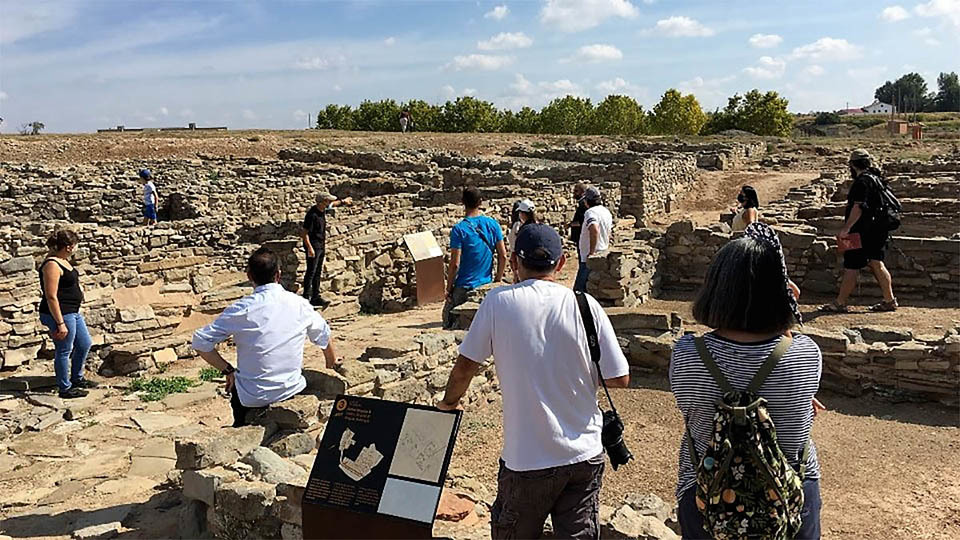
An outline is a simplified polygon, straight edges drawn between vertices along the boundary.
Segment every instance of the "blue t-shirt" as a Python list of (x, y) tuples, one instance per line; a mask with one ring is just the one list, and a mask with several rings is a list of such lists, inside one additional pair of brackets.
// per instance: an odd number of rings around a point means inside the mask
[[(493, 270), (494, 252), (497, 242), (503, 241), (503, 235), (499, 224), (492, 218), (486, 216), (466, 217), (453, 227), (450, 234), (450, 248), (461, 250), (460, 264), (454, 286), (473, 289), (491, 282)], [(481, 233), (487, 242), (480, 238)]]

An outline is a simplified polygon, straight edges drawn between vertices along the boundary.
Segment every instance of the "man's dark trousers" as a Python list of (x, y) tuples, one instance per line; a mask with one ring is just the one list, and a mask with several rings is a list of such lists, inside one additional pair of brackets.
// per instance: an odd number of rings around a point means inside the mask
[(303, 296), (309, 300), (319, 297), (320, 293), (319, 284), (322, 274), (322, 270), (325, 254), (325, 249), (314, 246), (315, 257), (306, 257), (307, 266), (303, 284)]
[(605, 464), (603, 453), (593, 458), (574, 464), (530, 471), (511, 471), (501, 459), (498, 477), (498, 493), (491, 511), (491, 531), (493, 539), (534, 539), (541, 538), (546, 517), (551, 515), (555, 538), (590, 539), (599, 539), (599, 496)]

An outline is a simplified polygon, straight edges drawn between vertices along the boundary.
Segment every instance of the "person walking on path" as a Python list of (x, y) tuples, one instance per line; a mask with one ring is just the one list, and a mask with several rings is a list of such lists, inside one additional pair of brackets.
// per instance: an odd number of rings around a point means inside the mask
[[(304, 390), (306, 381), (302, 373), (304, 345), (307, 339), (322, 348), (326, 367), (330, 369), (334, 368), (337, 360), (330, 328), (322, 316), (304, 299), (280, 286), (280, 269), (277, 254), (262, 246), (249, 257), (247, 265), (247, 277), (255, 286), (253, 293), (228, 306), (213, 323), (196, 331), (193, 336), (192, 346), (206, 362), (220, 371), (226, 378), (226, 389), (230, 394), (234, 420), (233, 427), (245, 426), (248, 411), (288, 399)], [(232, 337), (236, 345), (237, 363), (235, 367), (228, 363), (216, 349), (217, 345)]]
[(61, 229), (53, 234), (46, 242), (51, 254), (43, 261), (38, 271), (42, 295), (38, 310), (41, 323), (49, 329), (55, 348), (54, 368), (60, 397), (67, 399), (86, 397), (88, 388), (95, 388), (97, 384), (84, 378), (85, 361), (92, 345), (92, 340), (80, 310), (84, 297), (79, 281), (79, 273), (69, 260), (75, 251), (79, 240), (75, 232)]
[(302, 294), (312, 305), (324, 307), (325, 302), (320, 296), (319, 283), (321, 279), (324, 260), (327, 229), (327, 219), (334, 207), (342, 205), (350, 206), (353, 202), (351, 196), (341, 200), (328, 192), (322, 192), (316, 196), (315, 203), (307, 212), (302, 225), (301, 236), (306, 255), (306, 272), (304, 277)]
[[(790, 288), (780, 244), (773, 230), (763, 224), (757, 223), (748, 227), (745, 235), (730, 242), (718, 252), (707, 273), (706, 279), (693, 305), (694, 320), (714, 330), (700, 337), (688, 335), (678, 340), (673, 349), (669, 371), (670, 386), (689, 431), (680, 444), (677, 495), (679, 521), (684, 539), (713, 539), (705, 530), (702, 510), (714, 501), (697, 500), (697, 466), (711, 468), (705, 455), (715, 435), (717, 404), (723, 395), (715, 370), (722, 375), (721, 379), (736, 391), (744, 391), (776, 350), (781, 355), (755, 392), (766, 401), (766, 410), (775, 427), (777, 444), (791, 466), (800, 472), (804, 497), (802, 525), (795, 539), (816, 539), (820, 537), (820, 467), (815, 446), (810, 439), (813, 419), (822, 406), (815, 398), (822, 373), (822, 354), (816, 343), (807, 336), (791, 332), (791, 328), (802, 320)], [(696, 452), (691, 454), (691, 439)]]
[(503, 395), (503, 447), (499, 467), (497, 496), (491, 510), (492, 539), (540, 538), (547, 515), (551, 516), (555, 538), (599, 539), (598, 500), (605, 464), (601, 440), (602, 418), (597, 399), (600, 372), (608, 388), (625, 388), (629, 382), (629, 368), (607, 314), (591, 296), (585, 299), (594, 320), (600, 353), (598, 369), (591, 357), (585, 326), (575, 293), (555, 281), (565, 262), (560, 234), (545, 224), (529, 224), (520, 231), (510, 262), (522, 281), (497, 288), (487, 294), (460, 346), (459, 356), (447, 382), (444, 398), (436, 405), (443, 410), (457, 409), (472, 380), (491, 355)]
[(447, 273), (447, 292), (442, 314), (443, 329), (451, 329), (456, 324), (450, 310), (466, 302), (469, 291), (493, 281), (494, 267), (494, 256), (496, 256), (496, 268), (495, 281), (499, 282), (503, 279), (506, 263), (506, 251), (502, 231), (498, 222), (491, 218), (482, 214), (480, 209), (482, 198), (480, 191), (474, 187), (468, 187), (463, 190), (462, 201), (464, 208), (464, 218), (450, 230), (450, 258)]
[(608, 249), (613, 225), (612, 215), (608, 209), (602, 205), (602, 200), (599, 190), (594, 187), (588, 187), (584, 192), (583, 200), (586, 207), (578, 243), (579, 259), (579, 265), (574, 284), (574, 291), (586, 292), (587, 284), (590, 271), (587, 264), (589, 257)]
[(143, 210), (144, 224), (149, 226), (157, 224), (158, 194), (157, 189), (153, 181), (152, 172), (148, 169), (143, 169), (139, 171), (139, 175), (143, 183), (143, 202), (144, 206)]
[(848, 193), (845, 211), (845, 222), (838, 236), (838, 243), (848, 242), (859, 235), (860, 247), (843, 251), (843, 260), (844, 272), (836, 300), (819, 308), (824, 312), (843, 313), (848, 312), (849, 297), (856, 287), (860, 271), (865, 267), (869, 267), (877, 281), (884, 300), (870, 307), (870, 311), (881, 312), (896, 311), (899, 306), (893, 292), (892, 277), (884, 262), (885, 252), (889, 238), (889, 231), (875, 222), (882, 207), (881, 190), (883, 186), (882, 172), (874, 166), (872, 156), (864, 149), (855, 149), (849, 158), (849, 167), (853, 182)]

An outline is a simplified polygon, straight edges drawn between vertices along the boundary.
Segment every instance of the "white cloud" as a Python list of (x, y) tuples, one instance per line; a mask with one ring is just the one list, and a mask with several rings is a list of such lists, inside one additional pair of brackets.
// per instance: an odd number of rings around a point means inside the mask
[(168, 116), (169, 112), (167, 108), (168, 107), (160, 107), (159, 112), (162, 116)]
[(501, 20), (505, 18), (510, 12), (509, 8), (505, 5), (499, 5), (484, 14), (484, 18), (497, 20)]
[(477, 48), (481, 50), (506, 50), (530, 47), (533, 43), (533, 39), (522, 32), (511, 33), (503, 32), (493, 36), (487, 40), (477, 42)]
[(774, 34), (764, 34), (758, 33), (750, 37), (748, 41), (751, 46), (755, 48), (772, 48), (782, 43), (783, 39), (781, 36)]
[(341, 54), (336, 54), (332, 55), (325, 55), (303, 56), (295, 62), (295, 67), (302, 70), (324, 70), (336, 67), (343, 66), (346, 62), (346, 57)]
[(562, 79), (554, 81), (544, 81), (539, 83), (538, 86), (543, 90), (549, 94), (556, 94), (560, 95), (577, 94), (580, 90), (580, 86), (567, 79)]
[(630, 85), (623, 78), (617, 77), (616, 78), (606, 81), (601, 82), (596, 85), (596, 89), (608, 93), (613, 93), (626, 88)]
[(825, 72), (824, 68), (818, 65), (814, 64), (808, 66), (804, 69), (802, 73), (807, 76), (816, 77), (823, 75)]
[(252, 110), (248, 109), (243, 109), (241, 112), (241, 117), (245, 120), (251, 121), (257, 119), (257, 116)]
[(592, 63), (610, 61), (617, 61), (623, 59), (623, 54), (621, 50), (611, 45), (605, 44), (593, 44), (580, 47), (574, 55), (565, 61), (591, 62)]
[(514, 82), (509, 85), (510, 88), (520, 95), (532, 95), (535, 91), (535, 86), (520, 73), (516, 73)]
[(880, 18), (888, 22), (898, 22), (909, 18), (910, 16), (909, 12), (904, 8), (898, 5), (890, 6), (883, 9), (880, 14)]
[(472, 88), (464, 88), (462, 92), (462, 95), (467, 96), (472, 96), (476, 94), (477, 90)]
[(761, 56), (758, 61), (758, 65), (745, 68), (743, 71), (750, 76), (757, 79), (774, 79), (779, 78), (784, 74), (786, 66), (786, 61), (782, 59), (768, 56)]
[(851, 44), (845, 39), (837, 39), (829, 37), (825, 37), (814, 42), (794, 49), (789, 57), (792, 59), (803, 59), (813, 61), (843, 61), (856, 59), (861, 57), (862, 53), (861, 47)]
[(714, 35), (714, 31), (695, 20), (685, 16), (673, 16), (666, 19), (658, 20), (654, 28), (653, 32), (670, 37), (706, 37)]
[(2, 91), (0, 91), (0, 101), (2, 101), (8, 98), (8, 94), (6, 92)]
[(452, 67), (457, 71), (469, 69), (474, 69), (488, 71), (498, 70), (503, 67), (510, 65), (513, 61), (512, 57), (505, 56), (478, 54), (471, 54), (469, 55), (463, 55), (454, 57), (453, 62), (447, 66)]
[(925, 44), (929, 46), (940, 46), (940, 41), (933, 37), (933, 30), (928, 27), (924, 27), (914, 31), (912, 34), (922, 39)]
[(600, 82), (595, 85), (595, 89), (602, 93), (603, 97), (613, 94), (624, 95), (628, 95), (633, 97), (639, 101), (643, 102), (649, 99), (649, 92), (647, 88), (633, 84), (620, 77), (616, 77), (609, 80)]
[(332, 90), (336, 92), (340, 92), (342, 89), (341, 85), (338, 84), (334, 84), (332, 88)]
[(447, 97), (452, 97), (456, 95), (456, 91), (455, 90), (452, 86), (448, 84), (441, 87), (440, 90), (443, 95)]
[(81, 7), (79, 2), (60, 0), (34, 0), (27, 2), (3, 2), (2, 13), (0, 20), (0, 44), (11, 43), (62, 28), (68, 26), (76, 17)]
[(598, 26), (607, 19), (615, 17), (626, 18), (635, 18), (640, 11), (628, 0), (547, 0), (540, 13), (540, 23), (564, 32), (577, 32)]
[(384, 40), (384, 44), (387, 46), (393, 46), (396, 42), (396, 38), (392, 36), (390, 36)]
[(960, 0), (931, 0), (928, 2), (919, 4), (914, 8), (914, 12), (921, 17), (932, 17), (939, 18), (950, 24), (956, 28), (960, 28)]

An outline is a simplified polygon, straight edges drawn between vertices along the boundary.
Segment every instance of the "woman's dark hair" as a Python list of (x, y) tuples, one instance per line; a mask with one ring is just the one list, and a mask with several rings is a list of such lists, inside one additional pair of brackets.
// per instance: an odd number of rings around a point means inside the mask
[(519, 221), (519, 208), (521, 201), (517, 200), (513, 205), (511, 209), (510, 220), (510, 225), (518, 221)]
[(257, 286), (273, 283), (279, 269), (279, 263), (278, 258), (274, 252), (265, 247), (261, 247), (254, 252), (249, 258), (247, 267), (250, 277)]
[(705, 281), (693, 305), (693, 314), (696, 321), (713, 329), (735, 330), (761, 334), (786, 331), (793, 326), (795, 319), (791, 308), (786, 284), (783, 278), (780, 256), (775, 250), (753, 238), (746, 236), (729, 242), (718, 252), (708, 270)]
[(535, 210), (531, 210), (527, 212), (519, 212), (518, 210), (518, 220), (519, 218), (519, 214), (526, 214), (529, 216), (529, 220), (524, 224), (534, 223), (538, 223), (537, 217), (535, 213)]
[(56, 252), (64, 249), (70, 246), (76, 246), (79, 241), (78, 235), (73, 231), (65, 229), (61, 229), (54, 232), (46, 241), (46, 245), (51, 251)]
[(872, 168), (871, 160), (860, 158), (862, 159), (857, 159), (849, 161), (849, 165), (858, 169), (862, 171), (866, 171)]
[(468, 210), (478, 209), (482, 200), (481, 194), (478, 188), (471, 186), (463, 189), (462, 200), (463, 204)]
[(747, 208), (759, 208), (759, 203), (758, 196), (756, 191), (753, 187), (748, 185), (744, 185), (740, 191), (744, 194), (745, 200), (742, 207)]

